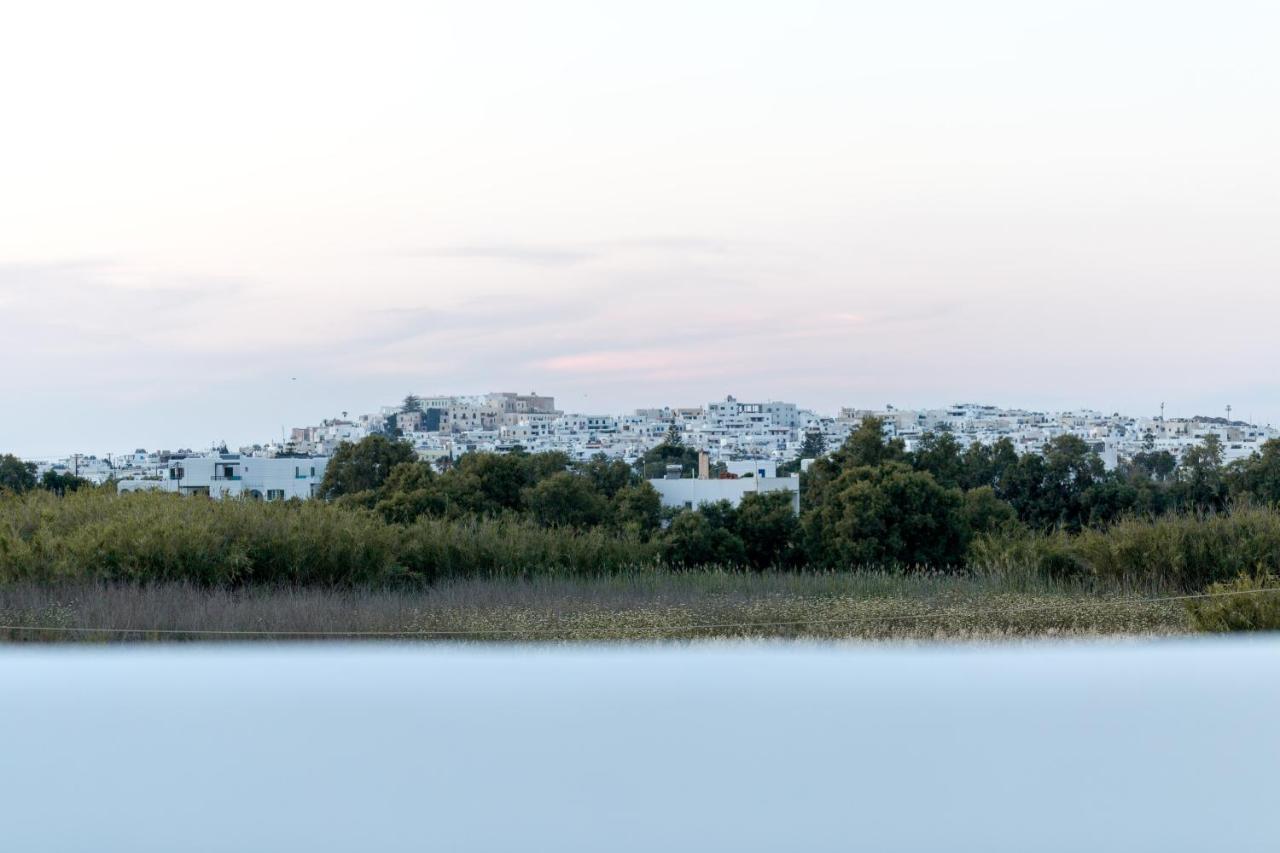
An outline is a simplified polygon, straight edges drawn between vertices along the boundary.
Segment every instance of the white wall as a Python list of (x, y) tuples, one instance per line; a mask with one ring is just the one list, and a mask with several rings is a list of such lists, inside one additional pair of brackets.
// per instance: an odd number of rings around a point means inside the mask
[(664, 506), (672, 507), (695, 508), (703, 504), (726, 500), (736, 507), (745, 494), (752, 492), (792, 491), (794, 510), (799, 514), (799, 476), (784, 478), (762, 478), (720, 479), (652, 479), (648, 482), (658, 491)]
[(774, 460), (729, 460), (724, 463), (728, 472), (739, 477), (750, 473), (753, 477), (775, 478), (777, 473), (777, 466)]

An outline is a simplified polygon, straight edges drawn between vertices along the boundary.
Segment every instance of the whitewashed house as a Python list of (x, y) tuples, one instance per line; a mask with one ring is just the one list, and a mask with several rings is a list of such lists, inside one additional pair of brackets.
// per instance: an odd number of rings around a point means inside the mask
[(264, 500), (306, 499), (317, 495), (328, 461), (328, 457), (252, 457), (229, 453), (215, 453), (206, 455), (171, 458), (160, 479), (129, 479), (118, 482), (118, 491), (161, 490), (190, 495), (204, 495), (215, 498), (232, 497), (246, 497)]

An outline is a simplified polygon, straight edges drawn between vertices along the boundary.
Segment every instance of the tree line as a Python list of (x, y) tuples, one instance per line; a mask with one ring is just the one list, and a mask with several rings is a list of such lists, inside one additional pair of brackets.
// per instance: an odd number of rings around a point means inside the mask
[(0, 458), (0, 493), (6, 491), (19, 494), (38, 489), (43, 489), (59, 495), (93, 486), (90, 481), (70, 473), (60, 473), (50, 469), (38, 477), (36, 464), (25, 461), (11, 454), (2, 454)]
[(378, 434), (340, 448), (330, 462), (320, 491), (328, 499), (369, 508), (391, 523), (407, 524), (424, 517), (449, 519), (518, 516), (549, 528), (600, 529), (659, 543), (665, 560), (671, 565), (745, 565), (753, 567), (963, 566), (976, 537), (1104, 529), (1121, 519), (1185, 512), (1217, 512), (1242, 499), (1267, 506), (1280, 502), (1280, 441), (1268, 441), (1254, 457), (1224, 465), (1222, 443), (1212, 434), (1178, 460), (1149, 440), (1142, 451), (1110, 472), (1090, 443), (1071, 434), (1054, 438), (1039, 452), (1019, 453), (1010, 439), (964, 447), (950, 432), (927, 433), (911, 452), (901, 439), (886, 439), (881, 420), (868, 417), (837, 450), (820, 456), (801, 477), (802, 512), (794, 516), (787, 493), (748, 494), (737, 508), (723, 502), (689, 510), (663, 509), (656, 491), (646, 481), (673, 463), (691, 473), (698, 453), (682, 444), (674, 431), (633, 465), (601, 457), (574, 463), (563, 453), (469, 453), (441, 470), (418, 459), (409, 445)]
[(664, 562), (672, 566), (745, 565), (760, 569), (799, 563), (798, 524), (786, 493), (748, 494), (737, 508), (722, 502), (693, 511), (663, 509), (658, 492), (647, 482), (646, 473), (673, 464), (696, 467), (697, 452), (669, 438), (632, 465), (600, 456), (584, 462), (574, 462), (560, 452), (467, 453), (443, 468), (418, 459), (409, 444), (375, 434), (358, 442), (340, 446), (330, 461), (320, 488), (321, 496), (338, 504), (368, 508), (390, 523), (408, 525), (426, 517), (449, 520), (519, 518), (547, 528), (578, 532), (601, 531), (655, 545)]
[[(553, 540), (624, 543), (631, 553), (675, 567), (709, 565), (767, 568), (893, 566), (963, 567), (992, 554), (991, 542), (1047, 541), (1045, 535), (1082, 541), (1084, 532), (1107, 531), (1121, 522), (1181, 515), (1194, 520), (1244, 502), (1263, 508), (1280, 504), (1280, 441), (1268, 442), (1251, 458), (1224, 465), (1221, 442), (1213, 435), (1178, 458), (1149, 446), (1110, 472), (1089, 443), (1071, 435), (1054, 438), (1038, 452), (1019, 453), (1009, 440), (964, 446), (947, 431), (928, 435), (910, 452), (899, 439), (885, 440), (882, 422), (869, 417), (837, 450), (822, 454), (801, 477), (801, 514), (794, 515), (788, 493), (749, 493), (737, 507), (721, 502), (692, 510), (665, 508), (648, 480), (676, 464), (688, 476), (696, 470), (698, 452), (682, 444), (676, 430), (634, 464), (598, 457), (577, 463), (561, 453), (470, 453), (439, 466), (418, 459), (411, 445), (380, 434), (340, 447), (330, 461), (321, 487), (322, 505), (367, 516), (392, 528), (415, 529), (414, 548), (421, 550), (429, 531), (459, 531), (496, 520), (545, 550)], [(0, 493), (86, 492), (87, 480), (51, 471), (37, 478), (35, 466), (8, 455), (0, 456)]]

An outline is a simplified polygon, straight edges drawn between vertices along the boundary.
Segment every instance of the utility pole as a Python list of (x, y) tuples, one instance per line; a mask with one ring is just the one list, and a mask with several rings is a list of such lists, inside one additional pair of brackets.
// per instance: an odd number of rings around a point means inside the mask
[(1231, 422), (1231, 417), (1232, 407), (1229, 403), (1226, 407), (1227, 422)]

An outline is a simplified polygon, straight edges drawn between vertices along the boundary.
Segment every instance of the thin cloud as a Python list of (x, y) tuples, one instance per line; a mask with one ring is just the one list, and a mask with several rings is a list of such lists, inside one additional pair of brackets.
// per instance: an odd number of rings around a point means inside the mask
[(666, 235), (583, 242), (579, 244), (535, 245), (513, 243), (469, 244), (422, 248), (399, 253), (408, 257), (457, 260), (474, 260), (543, 267), (557, 267), (572, 266), (617, 255), (638, 252), (672, 254), (726, 255), (741, 247), (729, 241), (690, 235)]
[(469, 245), (423, 249), (409, 252), (410, 257), (490, 261), (541, 267), (559, 267), (576, 265), (596, 258), (596, 253), (579, 249), (496, 244), (492, 245)]

